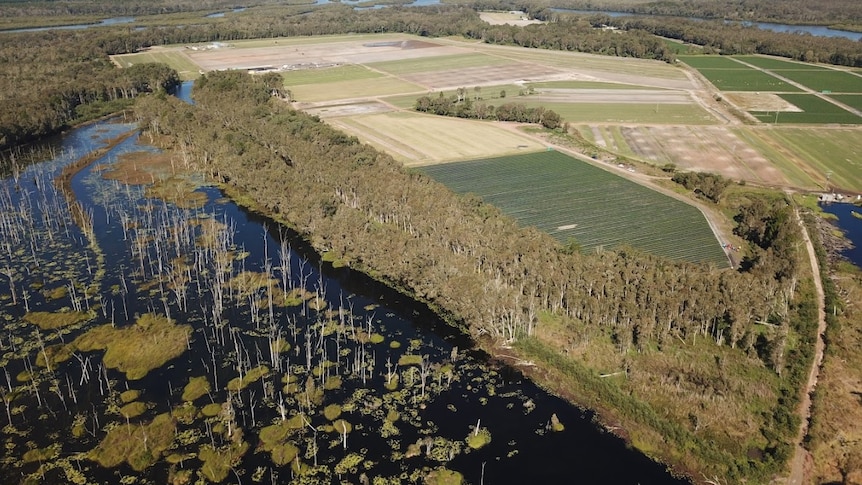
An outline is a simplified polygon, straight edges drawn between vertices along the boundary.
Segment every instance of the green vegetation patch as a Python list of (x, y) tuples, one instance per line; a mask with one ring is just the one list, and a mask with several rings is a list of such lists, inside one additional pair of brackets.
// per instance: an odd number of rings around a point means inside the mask
[(107, 349), (103, 360), (106, 366), (124, 372), (128, 380), (139, 380), (152, 370), (156, 369), (185, 352), (192, 327), (188, 325), (178, 325), (168, 318), (152, 314), (145, 314), (139, 318), (134, 325), (124, 328), (115, 328), (110, 325), (99, 326), (76, 338), (71, 345), (84, 352)]
[(835, 70), (822, 70), (818, 71), (806, 70), (797, 70), (793, 71), (783, 71), (777, 72), (777, 74), (803, 85), (815, 91), (822, 92), (851, 93), (862, 94), (862, 76), (852, 74), (847, 72)]
[(770, 70), (799, 70), (822, 71), (828, 71), (828, 68), (818, 65), (776, 58), (760, 56), (733, 56), (733, 57), (751, 65)]
[(125, 418), (132, 418), (137, 417), (144, 413), (147, 409), (147, 405), (143, 402), (135, 401), (137, 402), (132, 402), (121, 407), (119, 411), (121, 415)]
[(429, 57), (372, 63), (366, 64), (371, 68), (397, 75), (414, 74), (424, 72), (488, 66), (496, 66), (510, 64), (518, 64), (518, 62), (499, 57), (476, 53), (474, 54), (461, 54)]
[(159, 63), (165, 64), (176, 70), (182, 80), (191, 80), (199, 77), (200, 67), (181, 51), (173, 50), (164, 50), (159, 49), (138, 53), (112, 56), (112, 60), (120, 66), (126, 68), (136, 64)]
[(678, 56), (678, 59), (693, 68), (698, 70), (703, 69), (748, 69), (747, 67), (733, 60), (733, 58), (715, 55), (706, 55), (684, 56)]
[(765, 72), (749, 68), (743, 67), (740, 69), (714, 69), (702, 68), (697, 70), (721, 91), (746, 91), (787, 92), (798, 92), (800, 89), (777, 78)]
[(106, 468), (115, 467), (124, 462), (128, 463), (135, 471), (142, 471), (156, 462), (164, 450), (168, 448), (173, 441), (176, 429), (176, 425), (169, 413), (157, 415), (149, 424), (121, 424), (111, 429), (101, 443), (88, 454), (89, 458)]
[(458, 472), (441, 467), (430, 472), (425, 478), (425, 485), (461, 485), (464, 481), (463, 475)]
[[(828, 129), (780, 127), (766, 132), (757, 132), (758, 137), (766, 137), (769, 146), (777, 145), (794, 154), (797, 158), (795, 165), (802, 167), (818, 176), (818, 181), (824, 182), (828, 173), (831, 186), (862, 193), (862, 131), (852, 128)], [(784, 164), (778, 164), (779, 168), (784, 169)]]
[(73, 325), (85, 322), (91, 319), (92, 315), (86, 312), (78, 311), (69, 311), (49, 312), (37, 311), (35, 312), (27, 312), (23, 317), (26, 322), (36, 325), (43, 330), (50, 330)]
[(227, 390), (234, 392), (241, 390), (260, 379), (269, 373), (268, 367), (264, 366), (259, 366), (248, 371), (245, 375), (231, 379), (227, 385)]
[(188, 383), (184, 388), (182, 396), (182, 401), (193, 401), (206, 394), (211, 390), (209, 382), (206, 376), (200, 376), (198, 377), (191, 377)]
[(704, 217), (696, 208), (629, 181), (600, 168), (555, 151), (549, 151), (523, 155), (423, 167), (423, 171), (455, 191), (462, 193), (472, 192), (514, 217), (524, 226), (533, 226), (552, 235), (562, 243), (574, 240), (584, 249), (592, 250), (602, 246), (607, 248), (629, 245), (652, 253), (677, 259), (726, 265), (727, 260)]
[(342, 65), (342, 66), (314, 69), (305, 69), (285, 72), (281, 73), (288, 88), (293, 85), (314, 84), (321, 84), (348, 81), (353, 81), (363, 79), (371, 79), (383, 77), (383, 74), (359, 65)]
[(862, 118), (846, 110), (817, 96), (809, 94), (779, 94), (779, 96), (801, 109), (801, 112), (768, 112), (756, 111), (750, 112), (763, 123), (796, 123), (827, 124), (862, 124)]
[(475, 449), (479, 449), (483, 447), (491, 442), (491, 435), (490, 431), (486, 428), (481, 428), (476, 432), (472, 432), (466, 437), (465, 441), (470, 448)]
[(206, 479), (212, 482), (219, 483), (225, 480), (232, 466), (237, 465), (248, 450), (249, 446), (245, 441), (237, 443), (232, 443), (226, 447), (218, 448), (213, 448), (209, 443), (202, 446), (198, 456), (203, 463), (201, 467), (201, 472)]
[(140, 395), (141, 394), (139, 390), (128, 390), (120, 393), (120, 399), (122, 403), (129, 403), (137, 400)]
[(862, 95), (854, 95), (830, 95), (831, 98), (855, 109), (862, 111)]

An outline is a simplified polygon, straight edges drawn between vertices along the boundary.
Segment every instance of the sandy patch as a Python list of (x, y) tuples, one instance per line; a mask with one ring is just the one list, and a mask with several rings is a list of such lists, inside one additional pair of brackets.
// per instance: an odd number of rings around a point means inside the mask
[(801, 112), (802, 110), (779, 96), (771, 93), (749, 92), (735, 92), (723, 94), (728, 101), (745, 111), (769, 111), (792, 112)]
[(534, 24), (546, 23), (540, 20), (530, 19), (524, 12), (516, 11), (510, 11), (508, 12), (480, 12), (479, 15), (481, 20), (491, 25), (503, 25), (524, 26)]

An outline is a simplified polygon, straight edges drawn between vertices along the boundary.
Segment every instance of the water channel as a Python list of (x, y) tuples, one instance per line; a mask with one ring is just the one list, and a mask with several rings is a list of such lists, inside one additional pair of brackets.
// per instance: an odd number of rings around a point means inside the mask
[[(492, 363), (424, 306), (356, 272), (324, 263), (286, 228), (237, 206), (214, 187), (203, 186), (171, 203), (156, 197), (142, 182), (159, 179), (165, 172), (137, 172), (161, 157), (130, 124), (115, 120), (73, 129), (58, 142), (54, 158), (21, 169), (0, 182), (0, 357), (4, 454), (0, 461), (0, 483), (189, 483), (203, 477), (224, 483), (287, 483), (302, 478), (304, 483), (421, 483), (431, 470), (459, 472), (471, 484), (560, 483), (650, 484), (685, 483), (593, 422), (593, 416), (539, 389), (514, 369)], [(66, 184), (55, 184), (56, 176), (85, 156), (92, 160)], [(180, 187), (196, 178), (174, 174), (167, 186)], [(153, 356), (171, 346), (179, 351), (163, 363)], [(181, 327), (184, 338), (165, 339)], [(181, 159), (159, 165), (168, 172)], [(106, 338), (101, 348), (83, 343)], [(131, 166), (133, 175), (115, 176)]]
[(842, 255), (859, 268), (862, 268), (862, 207), (848, 203), (833, 203), (821, 205), (821, 207), (824, 211), (837, 217), (836, 225), (843, 231), (845, 236), (851, 243), (852, 246), (842, 251)]

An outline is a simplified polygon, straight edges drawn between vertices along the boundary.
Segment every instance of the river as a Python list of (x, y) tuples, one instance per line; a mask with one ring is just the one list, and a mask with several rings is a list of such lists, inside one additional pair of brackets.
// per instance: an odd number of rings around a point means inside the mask
[[(419, 482), (433, 470), (458, 472), (472, 484), (557, 483), (659, 484), (683, 482), (594, 423), (592, 416), (541, 390), (513, 369), (490, 363), (465, 337), (440, 321), (428, 308), (356, 272), (324, 262), (287, 228), (238, 207), (216, 188), (204, 185), (176, 199), (182, 207), (155, 197), (156, 193), (178, 193), (197, 178), (174, 174), (158, 191), (137, 183), (166, 177), (182, 160), (152, 165), (163, 158), (127, 123), (107, 121), (72, 130), (59, 141), (56, 158), (28, 166), (0, 183), (0, 291), (2, 388), (5, 453), (0, 462), (0, 483), (18, 483), (26, 476), (44, 483), (159, 483), (212, 475), (228, 483), (285, 483), (299, 474), (322, 483), (379, 479)], [(177, 324), (190, 325), (190, 334), (166, 364), (153, 361), (172, 341), (160, 341), (175, 325), (148, 323), (168, 316)], [(88, 155), (94, 159), (64, 186), (52, 182), (65, 167)], [(170, 415), (174, 433), (159, 432), (154, 423)], [(107, 352), (79, 342), (105, 337)], [(192, 376), (209, 389), (199, 394), (189, 390)], [(140, 377), (129, 370), (144, 362), (149, 366)], [(125, 176), (105, 175), (125, 166)]]

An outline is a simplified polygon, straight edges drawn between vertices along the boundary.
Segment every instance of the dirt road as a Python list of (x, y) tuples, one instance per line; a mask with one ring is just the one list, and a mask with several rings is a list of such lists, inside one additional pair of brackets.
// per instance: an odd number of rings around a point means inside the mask
[(814, 280), (818, 305), (818, 335), (815, 344), (815, 353), (802, 399), (799, 406), (798, 413), (801, 419), (801, 424), (797, 434), (795, 452), (791, 462), (791, 472), (784, 484), (789, 485), (800, 485), (811, 483), (811, 467), (806, 465), (811, 459), (808, 452), (803, 446), (803, 441), (807, 433), (811, 411), (811, 396), (816, 387), (821, 366), (825, 344), (824, 335), (826, 329), (824, 293), (820, 274), (819, 265), (814, 248), (806, 228), (800, 218), (797, 210), (795, 215), (799, 223), (806, 249), (808, 253)]

